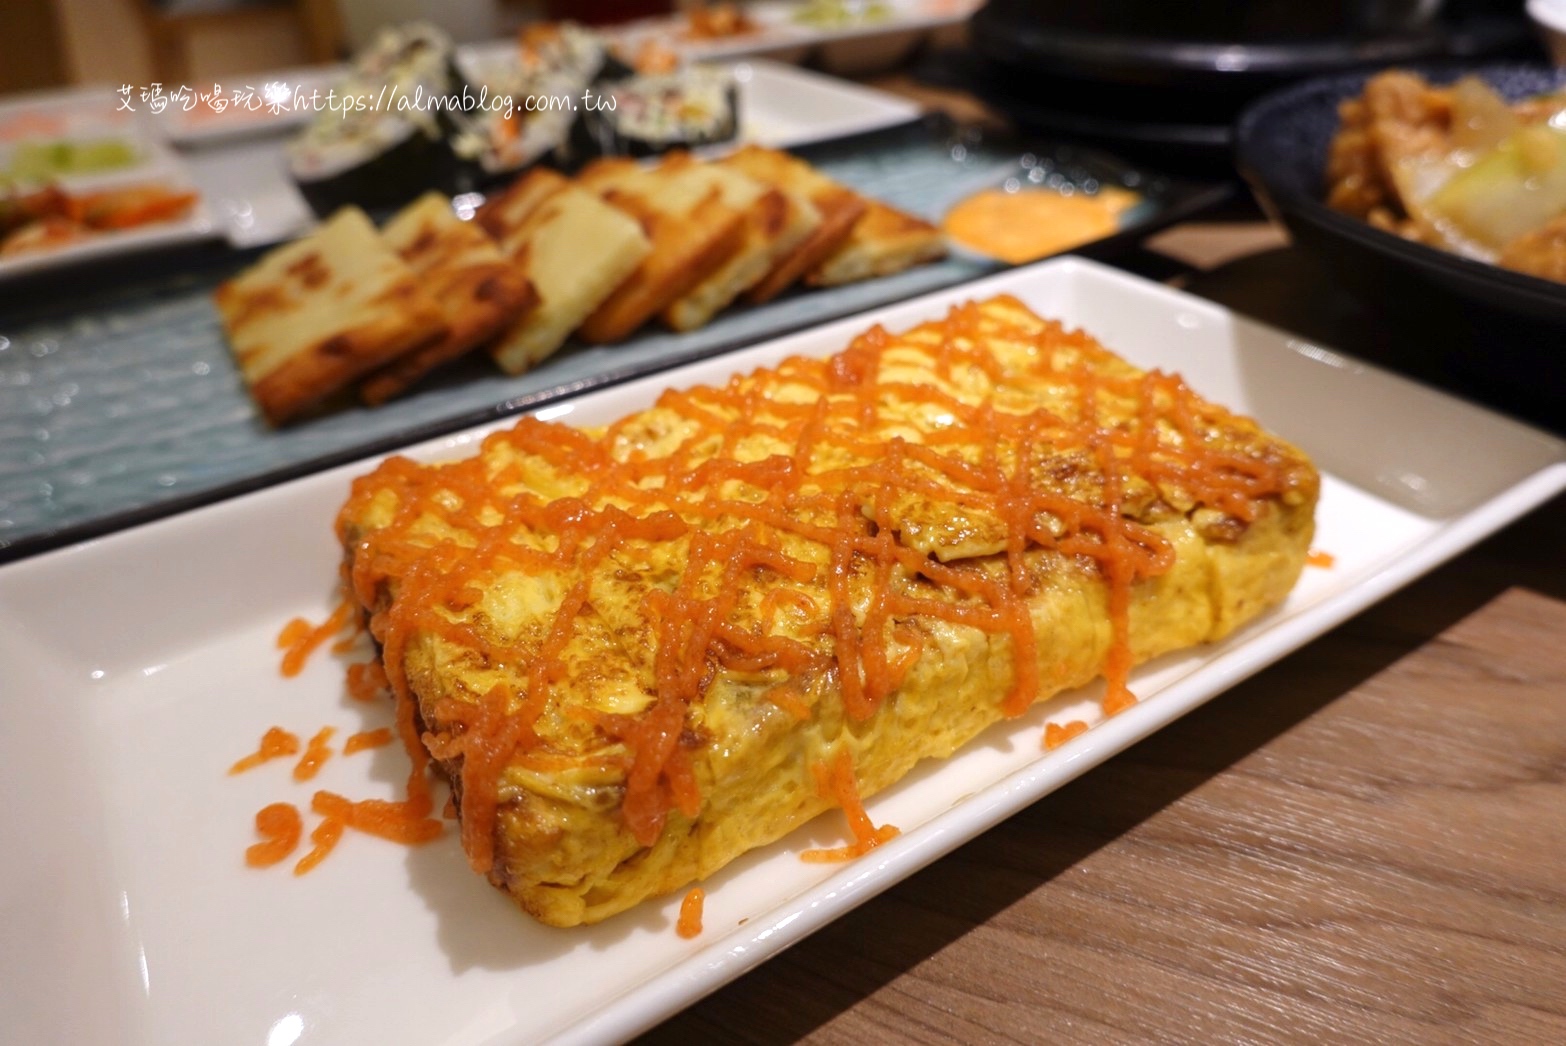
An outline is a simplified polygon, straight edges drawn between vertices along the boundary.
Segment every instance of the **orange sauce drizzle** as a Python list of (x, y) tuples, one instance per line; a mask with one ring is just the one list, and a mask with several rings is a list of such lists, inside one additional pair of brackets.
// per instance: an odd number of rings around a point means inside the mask
[(346, 653), (355, 647), (364, 631), (364, 623), (361, 615), (354, 614), (350, 620), (343, 635), (333, 643), (329, 649), (334, 654)]
[(769, 701), (790, 714), (797, 720), (803, 722), (811, 718), (811, 710), (796, 686), (782, 685), (770, 689), (762, 695)]
[(297, 736), (279, 727), (275, 726), (268, 729), (263, 736), (257, 751), (240, 759), (229, 768), (228, 773), (232, 775), (244, 772), (272, 759), (293, 755), (299, 751), (300, 742)]
[[(315, 792), (310, 809), (323, 818), (311, 834), (313, 849), (295, 864), (294, 875), (304, 875), (323, 861), (337, 845), (345, 829), (349, 828), (403, 845), (416, 846), (429, 842), (443, 834), (444, 826), (440, 821), (429, 818), (430, 807), (427, 803), (412, 799), (404, 801), (372, 800), (353, 801), (335, 793), (323, 790)], [(299, 813), (289, 804), (275, 804), (262, 813), (281, 806), (292, 812), (294, 825), (292, 839), (287, 850), (265, 863), (274, 863), (286, 857), (299, 842)], [(261, 831), (261, 815), (257, 814), (257, 827)]]
[(390, 686), (383, 668), (379, 661), (350, 664), (347, 669), (347, 686), (349, 694), (355, 700), (368, 702), (377, 700), (390, 694)]
[[(435, 803), (426, 775), (428, 758), (419, 742), (410, 702), (400, 701), (396, 726), (360, 731), (345, 739), (343, 755), (389, 745), (399, 734), (414, 758), (403, 801), (371, 800), (353, 801), (326, 790), (316, 792), (310, 808), (322, 818), (310, 835), (314, 847), (293, 867), (295, 876), (307, 874), (332, 852), (347, 827), (405, 845), (420, 845), (443, 834), (444, 824), (429, 817)], [(247, 862), (256, 868), (281, 862), (297, 847), (303, 829), (298, 811), (292, 804), (278, 803), (264, 808), (256, 817), (257, 831), (267, 838), (247, 849)], [(297, 618), (284, 627), (277, 644), (302, 660), (315, 647), (355, 618), (352, 600), (346, 596), (328, 622), (318, 627)], [(350, 696), (363, 702), (378, 699), (391, 689), (380, 661), (348, 665), (347, 685)], [(299, 737), (274, 726), (264, 735), (259, 751), (238, 761), (228, 772), (239, 773), (272, 758), (299, 752)], [(312, 780), (332, 753), (330, 742), (336, 729), (329, 726), (321, 728), (310, 740), (293, 771), (295, 781)], [(357, 628), (332, 648), (340, 651), (357, 641)], [(295, 675), (299, 669), (285, 660), (284, 675)]]
[(859, 857), (899, 834), (899, 829), (892, 825), (875, 826), (864, 809), (859, 793), (851, 757), (846, 749), (840, 749), (830, 766), (823, 763), (814, 764), (812, 768), (820, 795), (835, 802), (843, 811), (854, 839), (852, 843), (839, 848), (807, 850), (801, 853), (801, 860), (814, 863), (844, 861)]
[(1333, 567), (1336, 561), (1334, 556), (1327, 552), (1313, 549), (1308, 552), (1305, 563), (1309, 566), (1324, 569), (1329, 569)]
[(303, 876), (322, 862), (333, 850), (342, 836), (345, 826), (345, 821), (332, 817), (326, 817), (313, 830), (310, 837), (314, 848), (296, 863), (293, 871), (296, 876)]
[(255, 815), (255, 825), (257, 833), (264, 840), (247, 848), (245, 858), (247, 865), (254, 867), (267, 867), (278, 863), (287, 858), (298, 846), (302, 833), (302, 822), (297, 808), (287, 803), (275, 803), (265, 807)]
[(330, 821), (334, 820), (361, 832), (406, 845), (421, 845), (441, 835), (445, 829), (440, 821), (429, 818), (430, 808), (417, 801), (363, 800), (354, 801), (325, 790), (314, 793), (311, 809)]
[(393, 730), (388, 727), (358, 732), (349, 736), (345, 741), (343, 751), (344, 756), (355, 754), (360, 751), (382, 747), (390, 744), (393, 740)]
[(1089, 728), (1088, 724), (1081, 720), (1074, 720), (1061, 725), (1051, 722), (1047, 723), (1043, 739), (1043, 747), (1047, 750), (1053, 750), (1060, 747), (1076, 737), (1086, 732)]
[(303, 617), (297, 617), (288, 621), (278, 635), (276, 642), (278, 648), (287, 651), (309, 638), (316, 627)]
[(285, 625), (277, 638), (277, 646), (285, 651), (280, 667), (281, 674), (287, 677), (297, 676), (303, 668), (310, 654), (328, 639), (354, 624), (356, 616), (353, 602), (346, 598), (341, 601), (327, 620), (318, 626), (313, 626), (303, 618), (294, 618)]
[(493, 867), (495, 818), (500, 800), (500, 777), (517, 749), (522, 734), (530, 728), (530, 721), (509, 713), (512, 702), (505, 689), (497, 685), (476, 705), (450, 700), (442, 704), (443, 713), (462, 728), (459, 733), (443, 738), (425, 735), (431, 752), (441, 759), (461, 755), (459, 816), (463, 847), (475, 871), (486, 875)]
[(676, 926), (676, 930), (679, 936), (686, 939), (696, 938), (702, 931), (702, 918), (705, 892), (699, 887), (693, 887), (683, 897)]
[(293, 770), (293, 779), (299, 782), (310, 780), (317, 774), (324, 763), (332, 754), (329, 745), (330, 739), (335, 733), (335, 728), (328, 726), (322, 728), (310, 739), (303, 754)]
[[(1106, 715), (1131, 705), (1130, 595), (1136, 582), (1166, 573), (1175, 562), (1171, 544), (1136, 520), (1138, 490), (1173, 488), (1244, 523), (1293, 480), (1285, 464), (1266, 454), (1225, 447), (1213, 438), (1231, 416), (1199, 400), (1175, 374), (1112, 372), (1109, 353), (1088, 336), (1053, 323), (984, 333), (1031, 349), (1026, 363), (1004, 363), (982, 346), (980, 309), (970, 302), (927, 328), (939, 336), (930, 361), (938, 378), (978, 370), (999, 387), (1068, 389), (1063, 405), (1018, 414), (962, 400), (934, 385), (883, 380), (883, 356), (895, 339), (877, 326), (828, 359), (791, 358), (775, 368), (780, 381), (815, 394), (758, 401), (765, 393), (742, 382), (665, 393), (657, 402), (693, 430), (678, 448), (660, 457), (614, 450), (630, 418), (596, 434), (530, 418), (485, 440), (486, 454), (429, 468), (396, 456), (356, 482), (339, 519), (339, 537), (369, 503), (390, 492), (396, 508), (390, 521), (359, 538), (347, 580), (354, 598), (367, 609), (397, 709), (398, 732), (414, 763), (408, 794), (427, 788), (418, 714), (402, 663), (411, 636), (431, 633), (494, 663), (520, 663), (525, 685), (472, 702), (449, 699), (434, 709), (422, 739), (441, 760), (461, 755), (462, 842), (475, 869), (489, 871), (506, 766), (549, 751), (536, 726), (549, 705), (595, 570), (619, 552), (683, 542), (684, 569), (670, 586), (650, 588), (640, 610), (655, 626), (651, 703), (635, 716), (600, 716), (597, 725), (624, 745), (629, 765), (621, 819), (639, 842), (650, 846), (675, 810), (694, 817), (701, 807), (687, 714), (719, 671), (778, 673), (790, 681), (765, 697), (793, 715), (810, 712), (790, 687), (817, 676), (828, 679), (850, 722), (866, 721), (901, 686), (926, 649), (922, 621), (945, 620), (1008, 640), (1013, 670), (1001, 709), (1018, 716), (1043, 692), (1029, 599), (1041, 581), (1029, 549), (1044, 548), (1096, 572), (1106, 587), (1112, 640), (1103, 665)], [(525, 650), (500, 648), (455, 614), (478, 600), (485, 577), (505, 569), (561, 576), (569, 586), (542, 640)], [(967, 561), (943, 563), (900, 542), (893, 496), (903, 493), (1000, 521), (1006, 535), (999, 571)], [(886, 401), (937, 408), (953, 420), (914, 444), (886, 434)], [(521, 461), (586, 483), (585, 492), (550, 500), (525, 490)], [(824, 779), (865, 842), (851, 765), (834, 763)], [(743, 627), (738, 599), (753, 573), (771, 581), (755, 627)], [(789, 449), (760, 460), (739, 460), (734, 449), (749, 435), (777, 440)], [(814, 544), (823, 564), (789, 556), (784, 535)], [(512, 540), (521, 528), (553, 537), (542, 549)], [(1102, 416), (1110, 403), (1135, 404), (1131, 415)], [(789, 584), (814, 584), (825, 605)], [(471, 538), (461, 542), (430, 537), (441, 530)], [(854, 605), (868, 578), (868, 605)]]

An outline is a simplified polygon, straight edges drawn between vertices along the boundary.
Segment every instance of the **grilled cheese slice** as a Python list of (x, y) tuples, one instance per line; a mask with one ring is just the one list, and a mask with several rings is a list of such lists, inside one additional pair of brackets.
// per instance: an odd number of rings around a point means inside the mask
[(892, 274), (944, 256), (947, 248), (943, 232), (930, 223), (878, 201), (870, 201), (866, 210), (854, 225), (848, 239), (806, 275), (805, 282), (813, 286), (833, 286)]
[(448, 329), (441, 307), (426, 293), (414, 271), (383, 241), (363, 211), (353, 207), (342, 209), (309, 235), (268, 253), (253, 266), (218, 288), (215, 297), (231, 350), (262, 414), (274, 425), (287, 422), (376, 368), (445, 336)]
[(876, 327), (829, 360), (795, 358), (716, 387), (666, 392), (655, 405), (603, 429), (580, 431), (531, 419), (486, 441), (477, 458), (426, 467), (395, 458), (357, 483), (338, 520), (352, 581), (399, 699), (415, 703), (430, 751), (453, 779), (469, 860), (527, 911), (552, 926), (592, 923), (700, 879), (844, 800), (826, 781), (847, 764), (862, 795), (890, 786), (924, 758), (947, 756), (994, 722), (1103, 673), (1109, 680), (1106, 713), (1122, 707), (1130, 664), (1224, 636), (1284, 598), (1305, 564), (1320, 479), (1296, 448), (1197, 396), (1174, 376), (1137, 371), (1086, 336), (1034, 316), (1017, 300), (1001, 296), (896, 335)]
[(821, 221), (793, 249), (782, 254), (767, 274), (746, 292), (746, 299), (754, 305), (766, 302), (789, 288), (822, 262), (845, 242), (868, 205), (862, 197), (818, 171), (807, 163), (781, 151), (749, 144), (717, 162), (722, 165), (806, 202), (818, 212)]
[(382, 237), (414, 271), (426, 292), (440, 305), (448, 329), (445, 336), (395, 360), (366, 379), (359, 388), (367, 403), (378, 404), (399, 394), (435, 368), (456, 359), (495, 336), (537, 304), (537, 294), (524, 273), (511, 264), (491, 237), (475, 224), (458, 219), (445, 195), (432, 192), (420, 198), (393, 217), (382, 230)]
[(528, 279), (538, 295), (538, 305), (503, 332), (490, 348), (498, 364), (509, 373), (520, 374), (547, 358), (638, 269), (651, 250), (652, 245), (637, 222), (594, 194), (545, 169), (536, 169), (475, 216), (496, 237), (518, 271)]
[(578, 182), (641, 223), (652, 243), (652, 250), (619, 288), (585, 320), (578, 334), (589, 343), (611, 343), (621, 341), (712, 275), (742, 247), (746, 232), (745, 214), (726, 203), (724, 189), (692, 162), (665, 163), (650, 169), (624, 157), (596, 160), (579, 175)]

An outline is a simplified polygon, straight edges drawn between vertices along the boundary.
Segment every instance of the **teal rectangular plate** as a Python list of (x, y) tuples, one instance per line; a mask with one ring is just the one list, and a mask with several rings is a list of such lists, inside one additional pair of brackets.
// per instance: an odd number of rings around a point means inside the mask
[[(480, 353), (433, 376), (403, 398), (373, 409), (348, 401), (289, 428), (272, 429), (260, 418), (230, 357), (210, 291), (253, 260), (257, 253), (204, 249), (0, 286), (0, 562), (131, 526), (491, 419), (540, 407), (572, 395), (722, 353), (788, 332), (973, 279), (1002, 266), (960, 254), (886, 278), (835, 288), (798, 290), (763, 306), (732, 308), (698, 331), (680, 334), (650, 328), (620, 346), (572, 345), (526, 375), (503, 375)], [(986, 135), (933, 116), (908, 125), (795, 150), (828, 174), (859, 191), (935, 221), (960, 196), (983, 187), (1025, 155), (1055, 178), (1079, 185), (1090, 179), (1133, 185), (1146, 198), (1115, 235), (1076, 252), (1103, 257), (1227, 197), (1230, 187), (1176, 183), (1089, 151)]]

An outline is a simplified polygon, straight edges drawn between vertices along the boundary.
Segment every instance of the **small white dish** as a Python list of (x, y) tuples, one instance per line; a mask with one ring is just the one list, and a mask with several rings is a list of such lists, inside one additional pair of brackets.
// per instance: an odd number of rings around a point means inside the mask
[(200, 186), (209, 207), (230, 245), (242, 249), (280, 242), (303, 234), (315, 225), (316, 217), (289, 174), (281, 137), (261, 135), (235, 136), (202, 148), (186, 151), (184, 158), (192, 180)]
[(895, 126), (917, 119), (922, 111), (917, 104), (884, 91), (848, 82), (775, 61), (755, 59), (733, 63), (731, 68), (739, 89), (739, 140), (779, 148), (793, 147)]
[[(105, 105), (103, 114), (68, 122), (57, 132), (34, 135), (37, 140), (86, 141), (107, 137), (125, 141), (136, 157), (128, 166), (91, 174), (69, 174), (53, 179), (53, 183), (73, 195), (148, 184), (176, 192), (194, 191), (198, 196), (193, 206), (181, 217), (125, 229), (97, 231), (58, 246), (0, 256), (0, 281), (165, 247), (194, 244), (220, 236), (201, 187), (192, 177), (189, 169), (174, 152), (156, 138), (140, 133), (140, 124), (135, 120), (115, 121)], [(8, 165), (11, 153), (24, 138), (20, 134), (8, 141), (0, 140), (0, 169)], [(0, 123), (10, 116), (11, 127), (27, 127), (27, 122), (14, 111), (0, 114)]]
[[(0, 864), (0, 1025), (14, 1042), (448, 1044), (616, 1042), (638, 1033), (1395, 590), (1566, 488), (1566, 443), (1229, 312), (1211, 302), (1070, 257), (1023, 268), (544, 408), (541, 415), (592, 425), (648, 405), (668, 386), (713, 381), (796, 354), (831, 354), (872, 323), (903, 329), (966, 300), (1011, 292), (1039, 312), (1086, 328), (1134, 363), (1181, 372), (1200, 393), (1256, 418), (1310, 452), (1325, 475), (1315, 545), (1336, 557), (1332, 569), (1310, 569), (1285, 604), (1222, 643), (1149, 664), (1132, 677), (1141, 702), (1051, 753), (1038, 744), (1046, 719), (1099, 717), (1092, 692), (1071, 692), (997, 727), (947, 760), (928, 763), (867, 805), (876, 823), (897, 823), (904, 833), (855, 863), (804, 864), (798, 851), (841, 841), (841, 822), (828, 816), (708, 879), (703, 934), (687, 941), (674, 933), (680, 897), (654, 901), (599, 926), (564, 931), (536, 925), (469, 870), (452, 834), (414, 851), (352, 832), (321, 867), (304, 877), (243, 866), (254, 811), (277, 800), (306, 804), (317, 786), (357, 796), (394, 795), (407, 767), (397, 748), (329, 760), (317, 781), (292, 783), (285, 759), (234, 778), (224, 773), (274, 723), (306, 736), (328, 723), (346, 733), (387, 723), (390, 712), (346, 696), (341, 661), (322, 653), (294, 680), (280, 678), (274, 636), (289, 617), (325, 618), (342, 558), (330, 525), (352, 479), (375, 464), (367, 460), (0, 569), (0, 833), (9, 843)], [(470, 453), (489, 426), (410, 447), (424, 461)]]
[[(188, 101), (168, 105), (161, 113), (147, 113), (148, 121), (172, 143), (180, 146), (209, 147), (250, 138), (286, 134), (313, 120), (318, 108), (324, 108), (326, 92), (348, 72), (346, 64), (304, 67), (238, 76), (196, 89)], [(198, 99), (201, 90), (221, 98), (221, 110)], [(314, 92), (319, 92), (319, 99), (311, 100)]]
[(964, 25), (981, 4), (981, 0), (876, 0), (882, 15), (837, 25), (818, 25), (800, 21), (801, 0), (758, 0), (743, 7), (755, 25), (751, 31), (721, 38), (693, 39), (686, 35), (686, 19), (678, 14), (633, 22), (611, 31), (617, 39), (626, 41), (632, 54), (643, 41), (654, 39), (690, 60), (717, 60), (764, 56), (774, 61), (797, 64), (817, 55), (823, 68), (836, 75), (865, 75), (898, 63), (924, 40), (948, 43), (962, 40)]
[(787, 17), (807, 34), (816, 46), (816, 59), (827, 72), (841, 76), (867, 76), (893, 68), (905, 60), (923, 43), (944, 36), (949, 40), (954, 32), (960, 32), (980, 4), (977, 0), (867, 0), (860, 6), (881, 9), (881, 16), (829, 26), (802, 24), (796, 20), (799, 4), (785, 5), (792, 9)]
[(1566, 68), (1566, 0), (1528, 0), (1526, 9), (1556, 66)]

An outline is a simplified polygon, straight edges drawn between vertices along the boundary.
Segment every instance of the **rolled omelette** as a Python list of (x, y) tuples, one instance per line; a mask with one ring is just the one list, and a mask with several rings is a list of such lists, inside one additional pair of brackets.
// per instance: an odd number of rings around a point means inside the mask
[(593, 430), (526, 418), (463, 460), (425, 465), (395, 456), (356, 481), (337, 521), (349, 589), (366, 616), (410, 739), (450, 779), (469, 863), (538, 920), (557, 927), (599, 922), (650, 897), (682, 889), (835, 806), (850, 812), (856, 854), (880, 841), (857, 802), (897, 781), (922, 759), (945, 757), (993, 723), (1103, 675), (1107, 714), (1131, 705), (1131, 667), (1160, 654), (1217, 640), (1283, 600), (1299, 576), (1310, 545), (1320, 476), (1300, 450), (1195, 393), (1176, 375), (1138, 370), (1094, 341), (1004, 296), (954, 307), (945, 318), (896, 334), (874, 326), (831, 358), (793, 358), (718, 385), (665, 392), (655, 405)]

